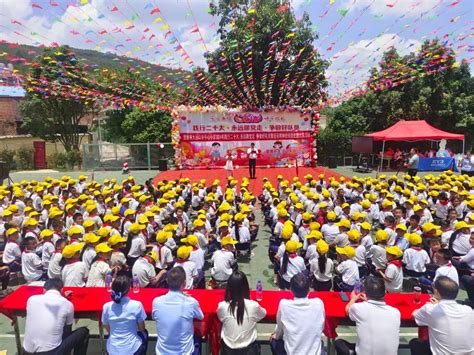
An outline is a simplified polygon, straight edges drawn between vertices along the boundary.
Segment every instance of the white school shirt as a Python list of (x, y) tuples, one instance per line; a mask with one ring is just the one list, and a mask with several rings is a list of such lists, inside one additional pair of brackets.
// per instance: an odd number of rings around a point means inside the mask
[(61, 278), (65, 287), (83, 287), (86, 285), (86, 281), (89, 273), (89, 269), (85, 263), (81, 261), (76, 261), (71, 263), (64, 266), (61, 273)]
[(367, 253), (366, 248), (362, 245), (358, 245), (355, 249), (356, 254), (353, 260), (356, 262), (358, 267), (363, 266), (366, 264), (366, 257)]
[[(292, 257), (290, 256), (288, 260), (287, 268), (286, 273), (282, 275), (282, 277), (285, 281), (290, 282), (293, 276), (306, 270), (306, 268), (304, 260), (301, 256), (296, 256)], [(281, 265), (282, 267), (284, 258), (281, 258), (280, 263), (280, 267)]]
[(444, 265), (441, 266), (436, 269), (435, 275), (433, 281), (434, 282), (436, 281), (438, 277), (443, 276), (445, 276), (449, 278), (454, 281), (458, 286), (459, 284), (459, 278), (458, 273), (455, 267), (449, 262), (448, 264)]
[[(247, 243), (251, 241), (251, 239), (250, 232), (248, 228), (244, 226), (241, 226), (239, 229), (239, 236), (240, 238), (239, 243)], [(236, 227), (235, 227), (233, 228), (238, 228)], [(235, 237), (234, 238), (235, 240)]]
[(132, 274), (138, 276), (140, 287), (143, 288), (147, 286), (151, 282), (149, 281), (155, 277), (156, 277), (156, 272), (154, 266), (147, 261), (147, 260), (142, 257), (140, 257), (134, 264), (132, 270)]
[(43, 243), (41, 261), (42, 259), (42, 264), (44, 269), (47, 270), (51, 259), (54, 253), (55, 249), (53, 244), (49, 241)]
[(345, 232), (343, 233), (339, 233), (335, 238), (333, 242), (334, 243), (336, 247), (341, 247), (341, 248), (346, 246), (349, 245), (349, 239), (346, 233)]
[(386, 277), (391, 279), (391, 281), (390, 282), (386, 280), (385, 281), (385, 285), (387, 292), (393, 293), (400, 292), (402, 291), (403, 277), (403, 268), (390, 263), (389, 262), (385, 271), (385, 275)]
[(82, 261), (86, 264), (88, 268), (90, 268), (94, 259), (96, 256), (97, 255), (94, 247), (90, 246), (87, 246), (83, 253), (82, 257)]
[(287, 354), (308, 355), (317, 355), (321, 354), (321, 336), (325, 321), (324, 303), (318, 298), (295, 298), (294, 300), (282, 299), (280, 302), (277, 314), (277, 322), (275, 330), (275, 335), (277, 339), (283, 339), (285, 349)]
[(218, 305), (217, 311), (217, 315), (222, 324), (221, 337), (225, 344), (232, 349), (238, 349), (247, 347), (257, 339), (257, 333), (256, 324), (266, 316), (266, 310), (262, 307), (256, 301), (245, 299), (245, 310), (242, 324), (237, 324), (236, 309), (234, 316), (231, 312), (229, 303), (225, 301), (221, 301)]
[(326, 262), (324, 274), (319, 268), (319, 265), (318, 258), (313, 258), (310, 262), (310, 272), (314, 275), (315, 279), (322, 282), (326, 282), (332, 280), (334, 269), (334, 263), (332, 259), (328, 258), (326, 258)]
[(62, 339), (64, 326), (73, 324), (74, 318), (74, 309), (72, 303), (65, 298), (56, 290), (47, 290), (44, 294), (31, 296), (27, 302), (26, 310), (25, 333), (23, 347), (26, 351), (31, 353), (40, 352), (46, 352), (55, 349), (62, 343)]
[(365, 250), (370, 250), (371, 246), (373, 245), (373, 241), (372, 237), (370, 234), (370, 233), (365, 236), (361, 238), (360, 243), (360, 245), (362, 245), (367, 249)]
[(460, 262), (465, 263), (469, 266), (470, 269), (474, 269), (474, 248), (471, 248), (468, 253), (464, 256), (460, 258)]
[(41, 259), (37, 254), (32, 251), (24, 251), (21, 256), (22, 273), (25, 279), (28, 283), (35, 281), (37, 281), (42, 277), (43, 271)]
[(146, 242), (144, 238), (141, 234), (139, 234), (133, 236), (130, 249), (128, 253), (128, 256), (133, 258), (137, 258), (145, 254), (146, 248)]
[(189, 260), (194, 262), (198, 271), (204, 269), (205, 258), (203, 249), (197, 248), (195, 249), (193, 249), (190, 254)]
[(6, 243), (2, 258), (3, 263), (5, 264), (9, 264), (16, 260), (20, 258), (22, 253), (21, 252), (19, 245), (15, 242), (10, 241)]
[(418, 249), (410, 248), (405, 250), (403, 256), (403, 262), (406, 266), (407, 269), (413, 271), (422, 273), (426, 271), (426, 264), (430, 262), (429, 254), (423, 249)]
[(326, 223), (328, 224), (324, 224), (321, 228), (321, 232), (323, 235), (324, 240), (329, 244), (332, 244), (339, 233), (339, 228), (336, 224), (332, 223)]
[(342, 276), (342, 281), (346, 284), (352, 286), (359, 280), (359, 272), (357, 264), (354, 260), (350, 259), (342, 262), (338, 265), (336, 269)]
[(182, 262), (178, 261), (174, 264), (174, 268), (175, 267), (181, 266), (184, 270), (186, 275), (186, 282), (185, 289), (193, 289), (194, 279), (198, 275), (196, 266), (194, 262), (189, 260)]
[(316, 244), (312, 244), (308, 246), (308, 247), (305, 254), (305, 259), (311, 262), (311, 260), (319, 258), (318, 257), (318, 253), (316, 248)]
[(172, 263), (174, 259), (173, 258), (172, 251), (166, 246), (165, 245), (161, 246), (155, 245), (152, 250), (156, 253), (157, 257), (156, 266), (159, 269), (165, 269), (169, 266), (168, 265)]
[(372, 256), (372, 262), (374, 266), (378, 269), (383, 269), (387, 266), (386, 252), (384, 247), (380, 245), (376, 244), (373, 244), (370, 249), (370, 253)]
[(473, 333), (474, 335), (474, 310), (468, 306), (459, 304), (454, 300), (440, 300), (438, 304), (427, 303), (422, 307), (414, 312), (413, 316), (418, 326), (428, 326), (430, 348), (434, 355), (444, 355), (448, 354), (465, 355), (472, 355), (474, 351)]
[(60, 260), (61, 262), (62, 256), (60, 252), (55, 252), (50, 260), (48, 267), (48, 273), (47, 271), (48, 278), (52, 278), (61, 279), (61, 273), (62, 269), (59, 264)]
[(105, 287), (105, 278), (107, 274), (112, 272), (110, 265), (106, 262), (102, 260), (96, 260), (91, 266), (89, 273), (88, 279), (85, 287)]
[(400, 320), (401, 315), (399, 310), (388, 305), (384, 302), (369, 300), (368, 301), (354, 304), (349, 308), (349, 318), (356, 322), (357, 341), (355, 350), (357, 354), (372, 355), (398, 355)]
[(458, 234), (453, 242), (453, 243), (452, 247), (455, 253), (462, 255), (466, 255), (469, 251), (471, 247), (469, 239), (470, 239), (470, 234)]
[(236, 261), (234, 256), (232, 252), (225, 250), (220, 249), (214, 252), (212, 258), (213, 266), (211, 269), (211, 274), (214, 279), (218, 281), (227, 281), (233, 271), (232, 267)]
[(123, 355), (134, 354), (142, 344), (142, 340), (137, 333), (137, 324), (146, 320), (146, 314), (141, 302), (124, 297), (118, 304), (112, 301), (107, 303), (103, 306), (102, 319), (102, 324), (110, 326), (110, 335), (107, 340), (107, 352), (110, 354)]
[(120, 251), (113, 251), (111, 257), (109, 261), (111, 268), (118, 266), (121, 267), (127, 264), (127, 260), (124, 254)]

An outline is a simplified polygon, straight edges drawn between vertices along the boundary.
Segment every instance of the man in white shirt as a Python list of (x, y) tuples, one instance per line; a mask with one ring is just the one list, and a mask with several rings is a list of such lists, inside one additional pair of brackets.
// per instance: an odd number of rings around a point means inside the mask
[(309, 287), (310, 280), (302, 272), (292, 277), (290, 284), (290, 288), (294, 296), (294, 300), (281, 300), (277, 315), (277, 323), (275, 331), (271, 337), (271, 347), (273, 355), (288, 354), (294, 354), (317, 355), (321, 354), (322, 347), (321, 342), (321, 335), (323, 330), (325, 319), (325, 315), (323, 302), (318, 298), (308, 299)]
[[(349, 354), (350, 350), (354, 350), (358, 354), (374, 354), (395, 355), (398, 353), (400, 322), (400, 312), (396, 308), (386, 305), (384, 300), (385, 292), (385, 285), (383, 279), (373, 276), (369, 276), (364, 283), (365, 294), (352, 292), (350, 301), (346, 306), (346, 312), (350, 319), (356, 322), (357, 344), (351, 344), (344, 340), (340, 339), (336, 340), (335, 345), (337, 354)], [(366, 302), (355, 303), (360, 299)]]
[(45, 294), (32, 296), (27, 301), (26, 313), (25, 332), (23, 345), (24, 353), (26, 355), (35, 353), (46, 352), (50, 354), (67, 354), (74, 350), (74, 354), (85, 355), (87, 351), (89, 332), (88, 328), (84, 327), (79, 328), (72, 332), (72, 325), (74, 321), (74, 309), (72, 303), (61, 295), (62, 283), (60, 279), (49, 279), (44, 283)]
[(451, 279), (445, 276), (439, 276), (434, 283), (433, 288), (434, 296), (431, 301), (419, 309), (414, 311), (413, 315), (414, 319), (418, 326), (427, 326), (429, 331), (429, 340), (425, 341), (413, 338), (410, 342), (410, 347), (412, 354), (422, 355), (427, 354), (440, 355), (449, 354), (466, 355), (474, 353), (474, 344), (473, 340), (474, 328), (474, 311), (469, 306), (461, 305), (456, 302), (456, 298), (460, 287)]
[(250, 179), (255, 179), (257, 154), (258, 154), (258, 152), (255, 146), (255, 143), (251, 143), (250, 147), (247, 151), (248, 156), (249, 160), (249, 171)]

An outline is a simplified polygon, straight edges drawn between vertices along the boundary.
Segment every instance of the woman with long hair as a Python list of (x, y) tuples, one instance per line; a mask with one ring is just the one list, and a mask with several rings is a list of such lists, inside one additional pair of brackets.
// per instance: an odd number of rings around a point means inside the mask
[(112, 301), (107, 303), (103, 307), (102, 322), (109, 335), (107, 342), (107, 354), (126, 355), (145, 355), (147, 351), (148, 333), (145, 327), (146, 314), (141, 302), (129, 299), (128, 295), (130, 288), (130, 279), (126, 276), (122, 275), (113, 280), (111, 295)]
[(228, 280), (225, 295), (225, 300), (219, 303), (217, 311), (218, 318), (222, 322), (221, 341), (221, 355), (255, 355), (260, 353), (259, 346), (256, 341), (257, 337), (257, 333), (256, 324), (266, 316), (266, 310), (259, 305), (256, 301), (250, 300), (250, 294), (248, 281), (246, 275), (240, 271), (234, 271)]

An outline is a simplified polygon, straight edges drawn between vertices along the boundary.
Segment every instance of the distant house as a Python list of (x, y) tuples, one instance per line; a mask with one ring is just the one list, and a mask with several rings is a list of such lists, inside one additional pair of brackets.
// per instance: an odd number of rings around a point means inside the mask
[(17, 129), (21, 123), (21, 115), (19, 105), (20, 101), (23, 99), (26, 93), (21, 84), (13, 72), (13, 68), (11, 65), (6, 66), (0, 62), (0, 136), (13, 135), (19, 134)]

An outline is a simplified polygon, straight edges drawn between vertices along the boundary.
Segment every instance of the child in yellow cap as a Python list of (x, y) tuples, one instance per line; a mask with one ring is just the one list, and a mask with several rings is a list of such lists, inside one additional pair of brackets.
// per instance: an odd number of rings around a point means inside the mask
[(198, 279), (198, 273), (195, 262), (189, 260), (190, 255), (192, 251), (192, 246), (180, 246), (177, 251), (177, 259), (174, 267), (181, 267), (184, 269), (186, 276), (186, 282), (185, 289), (194, 289), (194, 284)]
[(304, 260), (301, 256), (298, 255), (298, 250), (302, 248), (303, 244), (294, 240), (288, 240), (285, 244), (285, 251), (283, 256), (280, 261), (280, 269), (278, 275), (278, 285), (280, 290), (290, 289), (290, 284), (291, 278), (297, 274), (302, 272), (306, 272), (306, 268)]
[(221, 239), (221, 249), (217, 250), (213, 253), (212, 260), (211, 277), (212, 275), (212, 286), (220, 288), (225, 287), (226, 283), (233, 271), (237, 264), (234, 254), (235, 247), (234, 247), (237, 242), (230, 236), (226, 236)]
[(112, 254), (112, 250), (107, 243), (104, 242), (96, 245), (95, 249), (97, 256), (92, 264), (90, 268), (88, 279), (85, 287), (106, 287), (106, 278), (107, 274), (112, 274), (113, 272), (116, 274), (117, 269), (112, 270), (109, 264), (110, 259)]
[(391, 293), (402, 292), (403, 276), (403, 271), (401, 258), (403, 255), (403, 250), (399, 247), (395, 245), (387, 248), (386, 249), (387, 266), (385, 270), (378, 270), (379, 274), (384, 278), (386, 290)]
[(40, 258), (35, 252), (37, 245), (37, 240), (33, 236), (29, 236), (24, 239), (25, 248), (23, 251), (21, 258), (21, 271), (27, 283), (30, 283), (36, 281), (41, 280), (43, 276), (43, 266)]
[(332, 287), (332, 280), (334, 272), (334, 261), (326, 256), (329, 250), (329, 245), (323, 240), (321, 239), (316, 242), (316, 249), (318, 256), (317, 258), (313, 258), (310, 262), (310, 270), (312, 278), (313, 287), (315, 291), (330, 291)]
[(13, 228), (8, 228), (5, 232), (5, 236), (7, 240), (5, 246), (3, 253), (2, 260), (3, 264), (8, 266), (10, 272), (18, 272), (21, 268), (21, 251), (18, 240), (19, 240), (19, 229), (11, 227)]
[(334, 291), (342, 291), (349, 292), (353, 290), (355, 283), (359, 281), (359, 270), (356, 262), (353, 260), (355, 256), (355, 249), (348, 245), (342, 248), (336, 247), (337, 258), (339, 263), (335, 269), (337, 274), (334, 279)]
[(371, 246), (370, 250), (370, 254), (372, 255), (371, 259), (371, 263), (369, 264), (369, 268), (373, 274), (378, 270), (384, 270), (387, 264), (386, 253), (385, 249), (388, 247), (388, 242), (389, 236), (387, 232), (382, 229), (378, 229), (375, 235), (375, 244)]
[(410, 248), (406, 249), (403, 254), (404, 274), (411, 277), (420, 277), (425, 275), (426, 270), (426, 266), (430, 261), (429, 255), (425, 250), (421, 248), (422, 241), (422, 237), (416, 233), (412, 233), (407, 236), (410, 244)]

